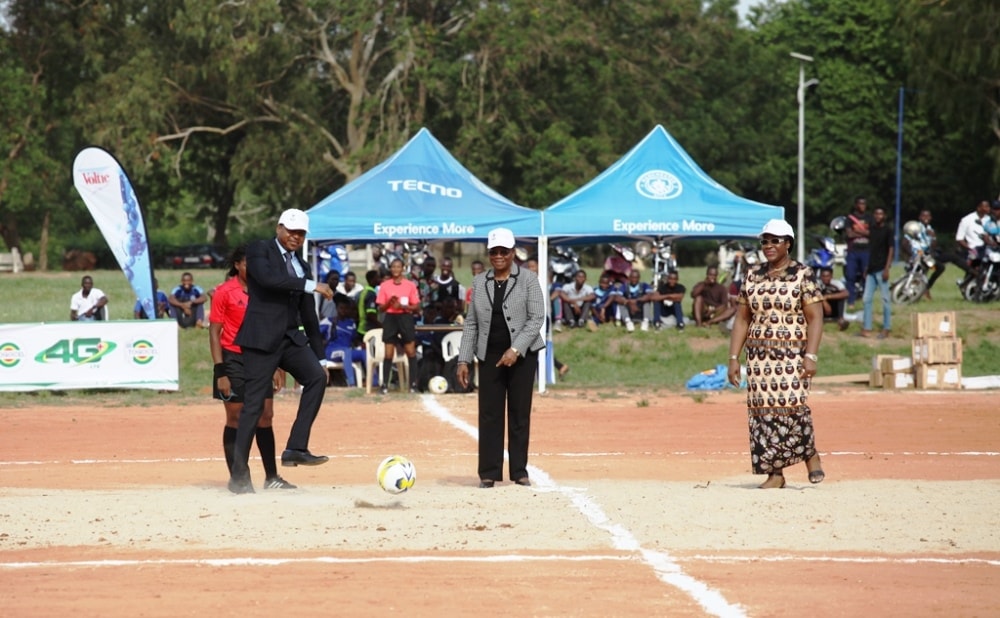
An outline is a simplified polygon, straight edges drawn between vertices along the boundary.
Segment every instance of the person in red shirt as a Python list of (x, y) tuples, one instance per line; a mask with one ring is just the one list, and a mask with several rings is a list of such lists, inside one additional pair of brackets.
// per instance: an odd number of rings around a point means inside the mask
[[(223, 445), (227, 466), (231, 473), (238, 423), (242, 409), (245, 383), (241, 348), (233, 341), (243, 322), (248, 302), (246, 275), (246, 248), (242, 246), (235, 249), (229, 260), (230, 268), (225, 282), (216, 287), (211, 306), (209, 330), (210, 349), (214, 365), (213, 397), (223, 401), (226, 414), (226, 421), (223, 433)], [(296, 488), (278, 475), (275, 460), (275, 440), (272, 426), (273, 412), (273, 397), (268, 397), (265, 401), (264, 410), (258, 422), (255, 435), (266, 476), (264, 489), (292, 489)], [(275, 390), (284, 385), (284, 373), (279, 368), (275, 374)]]
[[(413, 393), (419, 392), (417, 386), (416, 336), (414, 315), (422, 311), (420, 295), (416, 283), (404, 277), (404, 266), (402, 260), (397, 258), (390, 263), (391, 278), (383, 282), (379, 287), (376, 302), (379, 310), (385, 312), (382, 340), (385, 344), (385, 357), (380, 375), (380, 394), (388, 393), (388, 379), (392, 366), (396, 344), (401, 343), (408, 359), (410, 382), (409, 391)], [(401, 390), (405, 387), (400, 383)]]

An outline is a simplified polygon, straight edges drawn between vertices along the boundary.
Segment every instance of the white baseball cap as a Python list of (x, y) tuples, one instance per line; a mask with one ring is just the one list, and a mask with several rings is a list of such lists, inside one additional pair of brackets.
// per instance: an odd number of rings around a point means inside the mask
[(297, 209), (286, 209), (279, 217), (278, 224), (283, 226), (288, 230), (301, 230), (309, 233), (309, 217), (304, 211)]
[(772, 219), (766, 223), (761, 232), (760, 236), (767, 234), (780, 237), (789, 237), (794, 239), (795, 236), (794, 231), (791, 225), (782, 219)]
[(487, 249), (491, 249), (495, 247), (513, 248), (515, 245), (515, 239), (512, 231), (506, 228), (495, 228), (488, 233)]

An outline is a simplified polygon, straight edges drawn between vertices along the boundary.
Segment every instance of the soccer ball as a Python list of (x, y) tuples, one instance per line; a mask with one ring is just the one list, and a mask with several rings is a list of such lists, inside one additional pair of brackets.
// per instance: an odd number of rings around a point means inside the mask
[(377, 468), (377, 481), (380, 487), (388, 493), (397, 494), (405, 492), (414, 485), (416, 478), (416, 473), (414, 464), (404, 456), (393, 455), (383, 460)]
[(447, 392), (448, 388), (448, 381), (442, 376), (433, 376), (428, 383), (428, 389), (435, 394), (443, 394)]

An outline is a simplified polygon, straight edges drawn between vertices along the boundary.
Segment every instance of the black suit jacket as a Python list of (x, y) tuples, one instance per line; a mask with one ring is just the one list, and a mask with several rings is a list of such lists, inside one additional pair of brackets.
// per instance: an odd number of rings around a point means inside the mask
[[(276, 351), (283, 337), (289, 336), (296, 345), (310, 345), (318, 360), (324, 358), (324, 345), (320, 334), (314, 294), (304, 292), (306, 280), (312, 278), (309, 264), (299, 260), (305, 274), (304, 278), (291, 277), (287, 272), (284, 259), (275, 238), (266, 240), (254, 242), (247, 246), (246, 259), (249, 302), (243, 323), (235, 339), (236, 345), (267, 351)], [(289, 322), (301, 324), (305, 330), (289, 329)]]

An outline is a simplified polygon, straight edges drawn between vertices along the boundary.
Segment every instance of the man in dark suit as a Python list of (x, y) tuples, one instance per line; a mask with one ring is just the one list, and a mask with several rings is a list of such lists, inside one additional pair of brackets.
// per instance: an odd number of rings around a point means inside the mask
[(274, 239), (253, 242), (247, 247), (246, 256), (249, 303), (244, 320), (235, 340), (243, 352), (245, 383), (244, 406), (240, 416), (234, 452), (234, 461), (228, 487), (234, 493), (253, 493), (248, 464), (249, 452), (268, 389), (273, 389), (272, 376), (278, 366), (292, 375), (303, 388), (296, 417), (281, 459), (283, 466), (318, 465), (328, 461), (328, 457), (311, 455), (308, 448), (311, 427), (322, 403), (328, 376), (320, 361), (324, 358), (324, 347), (320, 333), (313, 291), (331, 300), (334, 291), (326, 284), (312, 280), (309, 265), (297, 259), (296, 252), (301, 249), (308, 231), (308, 215), (299, 209), (288, 209), (280, 215)]

